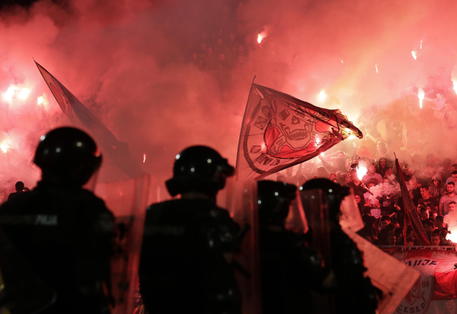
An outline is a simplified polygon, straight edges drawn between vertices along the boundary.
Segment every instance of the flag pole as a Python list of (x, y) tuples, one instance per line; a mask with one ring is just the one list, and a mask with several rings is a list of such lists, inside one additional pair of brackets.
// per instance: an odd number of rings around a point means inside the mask
[(251, 84), (248, 95), (246, 100), (246, 104), (241, 124), (240, 133), (238, 141), (236, 158), (236, 162), (235, 166), (236, 170), (237, 170), (235, 179), (239, 178), (239, 171), (240, 156), (242, 139), (241, 136), (242, 136), (244, 123), (247, 117), (248, 109), (249, 99), (251, 95), (253, 87), (256, 77), (254, 74)]

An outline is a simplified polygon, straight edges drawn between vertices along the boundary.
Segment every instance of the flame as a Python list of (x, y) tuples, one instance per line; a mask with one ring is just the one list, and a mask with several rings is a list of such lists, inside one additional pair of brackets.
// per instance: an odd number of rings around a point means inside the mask
[(452, 79), (453, 89), (456, 94), (457, 94), (457, 79)]
[(322, 103), (323, 102), (325, 102), (328, 96), (325, 90), (323, 89), (322, 89), (317, 96), (317, 100)]
[(143, 157), (142, 161), (143, 165), (146, 161), (147, 157), (146, 153), (143, 153)]
[(450, 234), (449, 232), (446, 236), (446, 240), (448, 240), (454, 243), (457, 243), (457, 228), (449, 228)]
[(411, 50), (411, 55), (414, 60), (417, 60), (417, 51), (415, 50)]
[(257, 34), (257, 43), (260, 45), (265, 38), (267, 37), (267, 33), (264, 31), (263, 31)]
[(363, 162), (359, 162), (356, 168), (356, 174), (358, 179), (361, 180), (362, 180), (365, 175), (367, 174), (368, 170), (366, 166)]
[(31, 93), (31, 89), (26, 87), (22, 87), (18, 85), (12, 84), (2, 93), (2, 99), (6, 102), (10, 104), (11, 104), (16, 100), (24, 101), (28, 99), (28, 98)]
[(425, 97), (425, 93), (423, 89), (421, 88), (418, 89), (418, 94), (417, 94), (419, 101), (419, 108), (422, 109), (423, 107), (423, 101)]
[(44, 96), (46, 95), (42, 95), (42, 96), (37, 97), (36, 104), (39, 106), (45, 107), (46, 108), (49, 103), (46, 97)]
[(4, 153), (5, 155), (10, 150), (11, 146), (11, 142), (9, 138), (4, 138), (0, 143), (0, 151)]

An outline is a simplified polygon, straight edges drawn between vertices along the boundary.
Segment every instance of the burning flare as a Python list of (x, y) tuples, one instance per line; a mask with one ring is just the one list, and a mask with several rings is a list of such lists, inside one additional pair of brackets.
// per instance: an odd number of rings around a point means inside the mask
[(356, 174), (358, 179), (361, 180), (362, 180), (367, 173), (368, 171), (367, 167), (366, 167), (365, 163), (361, 162), (359, 162), (356, 168)]
[(414, 60), (417, 60), (417, 51), (415, 50), (411, 50), (411, 55)]
[(457, 94), (457, 79), (452, 79), (452, 83), (454, 92)]
[(326, 101), (328, 96), (325, 90), (323, 89), (322, 89), (317, 96), (317, 100), (322, 103)]
[(421, 88), (418, 89), (418, 94), (417, 94), (419, 101), (419, 108), (422, 109), (423, 107), (423, 101), (425, 97), (425, 93), (423, 89)]
[(1, 141), (0, 142), (0, 151), (5, 154), (10, 150), (11, 146), (11, 142), (9, 138), (6, 138)]
[(26, 87), (22, 87), (18, 85), (12, 84), (2, 93), (2, 99), (6, 102), (10, 104), (11, 104), (17, 100), (22, 101), (23, 101), (27, 100), (31, 92), (31, 89)]
[(257, 43), (260, 45), (262, 42), (267, 36), (267, 35), (266, 31), (263, 31), (257, 34)]

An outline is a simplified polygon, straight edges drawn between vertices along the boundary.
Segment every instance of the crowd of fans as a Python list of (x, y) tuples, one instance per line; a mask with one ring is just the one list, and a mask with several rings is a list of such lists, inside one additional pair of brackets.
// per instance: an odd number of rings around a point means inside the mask
[[(382, 246), (399, 245), (413, 246), (421, 244), (416, 234), (406, 219), (408, 225), (405, 229), (404, 203), (401, 196), (401, 191), (397, 172), (393, 161), (382, 157), (377, 161), (360, 161), (354, 165), (344, 178), (331, 173), (330, 178), (334, 180), (343, 180), (339, 182), (352, 188), (358, 206), (366, 227), (359, 232), (372, 243)], [(417, 226), (425, 232), (427, 239), (431, 245), (452, 245), (452, 241), (445, 239), (450, 232), (445, 217), (457, 208), (457, 196), (456, 192), (457, 176), (457, 164), (452, 164), (446, 167), (441, 165), (435, 167), (432, 171), (428, 171), (432, 176), (428, 175), (410, 168), (407, 164), (403, 164), (401, 168), (404, 175), (407, 187), (417, 215), (420, 219), (422, 226)], [(367, 173), (363, 176), (356, 171), (362, 162), (366, 163)]]

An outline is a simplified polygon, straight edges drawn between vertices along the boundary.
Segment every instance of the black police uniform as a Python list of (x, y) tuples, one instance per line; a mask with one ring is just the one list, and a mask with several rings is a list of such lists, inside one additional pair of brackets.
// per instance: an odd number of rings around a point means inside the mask
[[(55, 299), (52, 305), (42, 312), (47, 314), (78, 313), (109, 313), (109, 301), (106, 293), (109, 289), (110, 267), (110, 259), (113, 249), (113, 232), (114, 218), (103, 202), (91, 192), (82, 188), (101, 163), (101, 159), (94, 141), (84, 132), (75, 128), (65, 127), (52, 130), (41, 139), (36, 151), (34, 161), (42, 170), (42, 179), (32, 191), (20, 194), (0, 206), (0, 223), (6, 237), (27, 263), (30, 271), (48, 287), (55, 291)], [(27, 282), (16, 282), (13, 276), (6, 276), (5, 283), (7, 294), (10, 287), (20, 284), (27, 285)], [(17, 300), (15, 295), (11, 295), (11, 311), (15, 313), (14, 304), (28, 300)]]
[(260, 219), (259, 238), (261, 279), (262, 313), (267, 314), (275, 314), (312, 313), (311, 290), (318, 290), (321, 285), (325, 272), (320, 266), (318, 257), (312, 250), (306, 247), (305, 235), (289, 231), (284, 227), (291, 202), (295, 197), (296, 186), (276, 181), (263, 180), (258, 182), (258, 205)]
[(154, 313), (239, 313), (239, 294), (236, 284), (232, 267), (226, 259), (224, 253), (233, 251), (236, 247), (239, 226), (231, 219), (226, 210), (216, 207), (211, 201), (203, 199), (188, 200), (184, 199), (178, 199), (156, 204), (150, 207), (147, 212), (145, 233), (143, 243), (140, 271), (140, 279), (141, 291), (147, 309)]
[(231, 252), (237, 251), (240, 233), (240, 228), (225, 209), (217, 207), (215, 200), (216, 193), (225, 186), (226, 177), (233, 175), (234, 168), (214, 150), (205, 146), (192, 146), (178, 154), (173, 169), (173, 178), (166, 182), (169, 193), (173, 196), (180, 194), (193, 193), (194, 197), (187, 197), (151, 205), (147, 211), (140, 266), (140, 289), (146, 309), (151, 314), (197, 313), (202, 314), (240, 314), (240, 296), (229, 256)]
[[(321, 190), (326, 204), (325, 208), (328, 208), (328, 223), (330, 227), (329, 243), (330, 251), (330, 259), (327, 263), (328, 271), (333, 273), (334, 278), (325, 289), (326, 299), (316, 298), (316, 302), (319, 303), (316, 313), (345, 313), (364, 314), (375, 313), (377, 308), (378, 302), (382, 295), (382, 291), (375, 287), (369, 278), (365, 274), (367, 270), (363, 263), (363, 255), (354, 242), (342, 229), (339, 223), (340, 207), (342, 200), (350, 193), (348, 188), (342, 186), (327, 179), (322, 179), (318, 178), (307, 181), (301, 188), (301, 190)], [(311, 231), (316, 226), (310, 225)]]
[(113, 215), (106, 207), (103, 201), (90, 192), (79, 187), (55, 185), (39, 182), (36, 188), (29, 192), (20, 194), (12, 200), (5, 203), (0, 207), (0, 220), (4, 220), (3, 231), (15, 247), (28, 262), (32, 271), (36, 275), (49, 287), (56, 291), (56, 303), (42, 313), (108, 313), (108, 302), (102, 289), (108, 282), (110, 257), (112, 253), (112, 239)]

